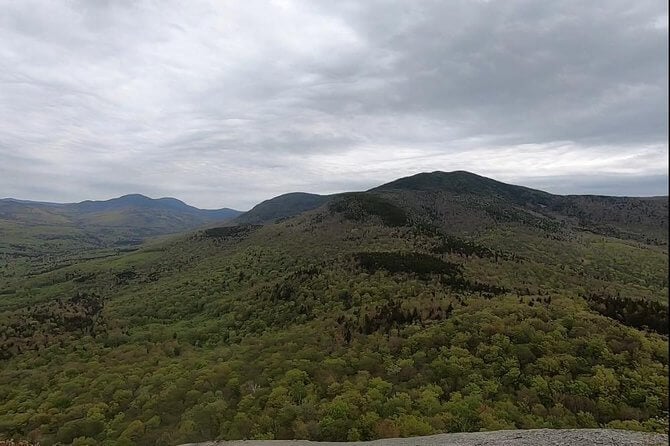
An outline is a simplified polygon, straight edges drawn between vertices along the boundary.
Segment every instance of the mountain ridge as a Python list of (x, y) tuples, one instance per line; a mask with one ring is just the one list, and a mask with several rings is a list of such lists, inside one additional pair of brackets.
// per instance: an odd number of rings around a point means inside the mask
[(242, 211), (226, 207), (220, 208), (200, 208), (190, 205), (183, 201), (174, 197), (166, 197), (152, 198), (143, 194), (137, 193), (131, 193), (107, 199), (95, 200), (89, 199), (76, 202), (54, 202), (35, 200), (28, 200), (9, 197), (0, 198), (0, 202), (6, 202), (30, 205), (41, 205), (58, 207), (67, 206), (88, 206), (93, 204), (97, 205), (106, 204), (115, 204), (119, 203), (128, 205), (144, 203), (172, 203), (172, 204), (202, 211), (230, 211), (242, 213)]
[[(451, 191), (468, 192), (477, 191), (472, 186), (478, 184), (487, 186), (481, 192), (494, 190), (493, 185), (504, 189), (530, 192), (547, 197), (602, 197), (628, 199), (655, 200), (667, 199), (668, 195), (639, 196), (631, 195), (575, 194), (558, 194), (530, 187), (508, 183), (463, 170), (447, 171), (436, 170), (431, 172), (422, 172), (398, 178), (366, 190), (365, 192), (385, 191), (396, 189), (423, 190), (442, 190), (451, 187)], [(29, 200), (10, 197), (0, 198), (0, 202), (9, 202), (34, 205), (61, 206), (83, 206), (134, 202), (138, 204), (141, 200), (148, 203), (155, 202), (172, 203), (201, 211), (228, 211), (237, 212), (241, 215), (249, 213), (260, 206), (296, 197), (313, 197), (316, 202), (318, 198), (324, 200), (349, 192), (344, 192), (332, 194), (320, 194), (302, 191), (293, 191), (265, 199), (246, 211), (241, 211), (227, 207), (219, 208), (199, 208), (173, 197), (165, 197), (153, 198), (140, 193), (131, 193), (107, 199), (94, 200), (90, 199), (74, 202), (53, 202), (37, 200)], [(447, 180), (456, 180), (450, 184)]]
[(10, 198), (0, 199), (0, 252), (20, 255), (34, 253), (35, 239), (46, 239), (54, 253), (77, 252), (83, 249), (116, 247), (128, 243), (135, 245), (150, 237), (178, 233), (199, 228), (211, 224), (220, 224), (239, 215), (240, 211), (228, 208), (216, 209), (200, 209), (189, 205), (175, 198), (167, 197), (155, 199), (139, 194), (129, 194), (107, 200), (87, 200), (75, 203), (59, 203), (37, 202)]
[[(573, 201), (590, 199), (617, 201), (636, 200), (647, 201), (662, 200), (664, 196), (646, 197), (632, 197), (609, 196), (589, 194), (579, 195), (574, 194), (568, 195), (554, 194), (533, 188), (506, 183), (466, 171), (459, 170), (450, 172), (438, 171), (419, 173), (391, 181), (362, 192), (369, 193), (389, 193), (395, 191), (452, 193), (458, 195), (470, 194), (482, 197), (496, 197), (508, 200), (518, 205), (532, 205), (536, 207), (556, 207), (560, 208), (571, 205)], [(327, 195), (323, 195), (304, 192), (291, 192), (265, 200), (239, 216), (232, 222), (256, 224), (271, 223), (279, 219), (292, 217), (301, 213), (313, 210), (332, 200), (347, 194), (361, 192), (345, 192)]]
[(540, 224), (559, 224), (564, 221), (601, 234), (618, 236), (653, 243), (665, 243), (668, 224), (667, 197), (619, 197), (596, 195), (560, 195), (530, 188), (506, 183), (465, 171), (432, 171), (399, 178), (362, 192), (347, 192), (325, 195), (302, 192), (287, 193), (262, 201), (246, 212), (242, 212), (227, 208), (217, 209), (199, 209), (173, 197), (151, 198), (141, 194), (130, 194), (106, 200), (87, 200), (76, 203), (56, 203), (34, 202), (9, 198), (0, 200), (0, 220), (11, 223), (27, 225), (68, 225), (91, 232), (108, 231), (124, 232), (116, 239), (142, 239), (148, 236), (181, 232), (212, 224), (269, 224), (315, 210), (335, 201), (341, 203), (356, 194), (372, 197), (377, 195), (408, 207), (416, 218), (430, 219), (421, 208), (439, 210), (446, 219), (448, 214), (455, 212), (470, 216), (462, 222), (486, 219), (494, 222), (503, 219), (522, 219)]
[[(328, 195), (322, 195), (299, 192), (284, 194), (262, 202), (229, 222), (229, 224), (269, 224), (299, 215), (333, 203), (342, 203), (355, 197), (370, 197), (379, 196), (411, 209), (415, 218), (431, 220), (422, 208), (438, 209), (446, 219), (449, 213), (456, 212), (470, 217), (467, 221), (486, 219), (492, 221), (521, 219), (539, 224), (561, 225), (567, 223), (601, 234), (618, 236), (653, 243), (665, 243), (668, 224), (667, 197), (628, 197), (593, 195), (560, 195), (530, 188), (506, 183), (465, 171), (444, 172), (434, 171), (404, 177), (361, 192), (346, 192)], [(355, 203), (354, 207), (373, 205), (368, 198), (365, 203)]]

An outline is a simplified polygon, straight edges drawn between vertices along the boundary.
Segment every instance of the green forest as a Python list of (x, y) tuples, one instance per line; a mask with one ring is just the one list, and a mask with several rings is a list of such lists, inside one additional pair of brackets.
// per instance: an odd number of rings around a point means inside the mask
[(0, 258), (0, 438), (25, 439), (45, 445), (171, 445), (217, 439), (363, 440), (478, 430), (599, 427), (668, 432), (668, 251), (662, 223), (602, 221), (581, 208), (561, 219), (503, 198), (495, 200), (465, 194), (453, 195), (404, 189), (398, 192), (345, 194), (316, 209), (263, 225), (234, 225), (191, 232), (171, 238), (146, 242), (134, 251), (75, 258), (71, 254), (27, 259), (5, 251)]

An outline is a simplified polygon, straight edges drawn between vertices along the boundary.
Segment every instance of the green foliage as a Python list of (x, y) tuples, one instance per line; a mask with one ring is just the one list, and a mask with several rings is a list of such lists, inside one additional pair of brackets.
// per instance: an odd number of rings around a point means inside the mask
[(372, 217), (378, 217), (385, 225), (393, 227), (407, 225), (409, 220), (406, 212), (401, 208), (392, 203), (388, 200), (378, 195), (366, 193), (350, 193), (341, 195), (330, 204), (330, 210), (334, 212), (341, 213), (345, 218), (357, 221), (363, 221), (367, 218)]
[(668, 308), (656, 301), (648, 301), (640, 299), (632, 299), (627, 297), (613, 296), (605, 294), (589, 293), (586, 298), (591, 308), (603, 315), (617, 320), (627, 325), (638, 328), (647, 328), (663, 334), (668, 334)]
[(442, 237), (439, 243), (430, 250), (434, 253), (441, 254), (455, 254), (467, 257), (475, 256), (480, 258), (509, 259), (511, 260), (517, 258), (512, 254), (508, 254), (500, 250), (493, 250), (481, 244), (472, 241), (449, 235), (447, 235)]
[(234, 238), (243, 237), (247, 235), (251, 232), (259, 228), (259, 225), (237, 225), (233, 226), (229, 226), (212, 228), (207, 229), (202, 232), (205, 237), (220, 238)]
[(359, 264), (371, 273), (381, 269), (394, 273), (401, 272), (413, 273), (421, 275), (432, 274), (445, 274), (453, 276), (460, 273), (460, 265), (442, 260), (442, 259), (429, 255), (420, 253), (386, 252), (361, 252), (354, 255)]

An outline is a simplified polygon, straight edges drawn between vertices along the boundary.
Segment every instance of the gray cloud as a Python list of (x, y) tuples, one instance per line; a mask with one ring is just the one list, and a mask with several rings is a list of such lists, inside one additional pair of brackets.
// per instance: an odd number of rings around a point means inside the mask
[(646, 195), (667, 194), (668, 126), (668, 10), (662, 1), (584, 3), (576, 0), (541, 2), (527, 0), (438, 2), (365, 1), (319, 2), (270, 1), (222, 2), (57, 2), (0, 0), (0, 195), (43, 200), (70, 201), (139, 192), (155, 196), (172, 195), (199, 206), (247, 208), (263, 199), (295, 189), (325, 193), (370, 187), (387, 180), (425, 170), (467, 170), (558, 192)]

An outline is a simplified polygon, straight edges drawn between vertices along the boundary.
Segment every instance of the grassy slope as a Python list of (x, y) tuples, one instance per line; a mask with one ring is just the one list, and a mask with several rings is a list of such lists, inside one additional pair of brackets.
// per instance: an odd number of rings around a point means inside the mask
[[(44, 444), (84, 437), (94, 444), (172, 444), (218, 438), (302, 438), (340, 440), (428, 434), (433, 432), (511, 428), (610, 426), (650, 430), (661, 430), (668, 405), (668, 337), (602, 315), (584, 296), (592, 292), (667, 305), (667, 248), (573, 229), (572, 225), (547, 226), (545, 217), (534, 220), (509, 205), (502, 217), (473, 197), (405, 191), (343, 196), (340, 201), (274, 225), (245, 228), (227, 237), (212, 237), (203, 232), (153, 244), (133, 253), (85, 261), (29, 277), (3, 274), (4, 288), (0, 289), (0, 339), (5, 357), (0, 365), (0, 433), (38, 438)], [(444, 273), (412, 273), (423, 265), (408, 263), (406, 272), (367, 271), (356, 262), (358, 252), (413, 252), (461, 266), (463, 283)], [(456, 250), (439, 252), (447, 233)], [(480, 286), (504, 286), (505, 291), (490, 292)], [(473, 256), (462, 246), (475, 246), (481, 254)]]

